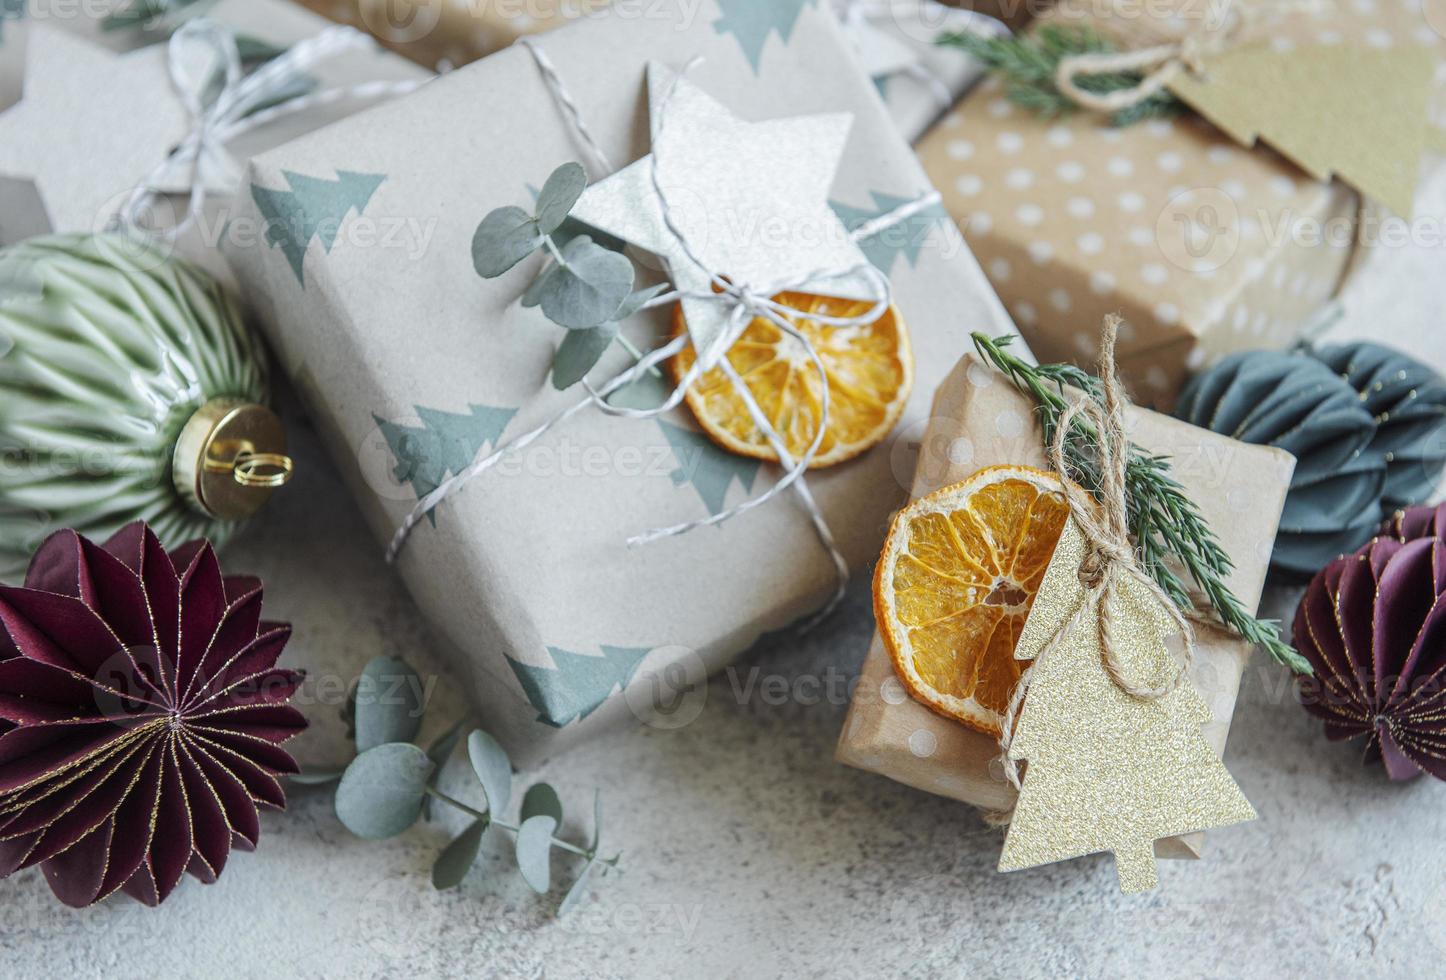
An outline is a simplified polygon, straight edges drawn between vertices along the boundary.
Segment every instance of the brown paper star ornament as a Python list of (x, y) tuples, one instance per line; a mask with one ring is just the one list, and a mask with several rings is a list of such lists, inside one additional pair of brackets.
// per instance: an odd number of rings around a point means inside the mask
[[(1139, 698), (1123, 690), (1106, 672), (1101, 649), (1098, 608), (1088, 608), (1065, 640), (1034, 664), (1010, 747), (1010, 758), (1029, 761), (998, 868), (1005, 872), (1107, 851), (1114, 852), (1121, 889), (1127, 893), (1148, 890), (1157, 884), (1154, 841), (1255, 819), (1256, 813), (1200, 732), (1211, 713), (1187, 678), (1159, 699)], [(1115, 576), (1108, 603), (1117, 661), (1132, 683), (1145, 687), (1165, 687), (1179, 669), (1164, 641), (1179, 629), (1154, 592), (1129, 573)], [(1086, 599), (1079, 572), (1086, 555), (1085, 541), (1073, 518), (1066, 525), (1014, 652), (1017, 660), (1036, 660)]]
[(129, 191), (155, 171), (188, 132), (188, 115), (172, 88), (163, 45), (120, 55), (60, 31), (35, 23), (30, 31), (24, 92), (20, 102), (0, 116), (0, 176), (32, 181), (44, 205), (52, 232), (89, 232), (103, 227)]

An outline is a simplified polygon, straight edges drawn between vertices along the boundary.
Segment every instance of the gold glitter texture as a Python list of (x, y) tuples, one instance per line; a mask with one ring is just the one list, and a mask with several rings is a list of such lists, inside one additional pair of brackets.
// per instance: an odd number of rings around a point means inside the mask
[[(1011, 758), (1029, 762), (1000, 861), (1000, 871), (1017, 870), (1105, 851), (1114, 852), (1121, 889), (1127, 893), (1149, 890), (1158, 883), (1153, 841), (1254, 819), (1255, 811), (1204, 739), (1200, 727), (1211, 719), (1209, 709), (1187, 680), (1159, 700), (1136, 699), (1116, 686), (1103, 667), (1096, 609), (1087, 610), (1073, 633), (1033, 670), (1010, 749)], [(1115, 652), (1128, 678), (1139, 684), (1157, 687), (1169, 682), (1177, 667), (1164, 641), (1179, 630), (1149, 589), (1126, 574), (1116, 578), (1110, 602)], [(1085, 599), (1078, 571), (1085, 554), (1085, 542), (1073, 520), (1066, 525), (1015, 651), (1016, 659), (1035, 659)]]

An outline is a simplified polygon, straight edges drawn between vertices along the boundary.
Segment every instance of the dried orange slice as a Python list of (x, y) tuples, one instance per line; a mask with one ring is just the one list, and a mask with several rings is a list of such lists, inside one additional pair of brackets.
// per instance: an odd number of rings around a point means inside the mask
[(873, 589), (876, 619), (898, 675), (915, 698), (942, 714), (988, 734), (999, 735), (1011, 694), (1025, 666), (1012, 655), (1069, 513), (1060, 479), (1054, 474), (1024, 466), (998, 466), (980, 471), (967, 481), (937, 491), (912, 503), (895, 518), (877, 567)]
[[(786, 291), (774, 300), (799, 312), (787, 318), (814, 346), (828, 375), (830, 408), (826, 432), (810, 468), (830, 467), (855, 457), (882, 441), (898, 422), (913, 387), (913, 358), (907, 330), (893, 306), (868, 326), (830, 326), (809, 318), (811, 314), (844, 317), (864, 315), (874, 304)], [(818, 372), (802, 345), (766, 318), (754, 318), (726, 356), (793, 457), (800, 458), (817, 436), (822, 392)], [(779, 458), (749, 414), (743, 400), (720, 367), (707, 372), (686, 392), (686, 400), (708, 437), (727, 450), (742, 455), (776, 462)], [(696, 353), (689, 347), (669, 362), (675, 382), (693, 366)], [(680, 304), (674, 313), (674, 337), (687, 329)]]

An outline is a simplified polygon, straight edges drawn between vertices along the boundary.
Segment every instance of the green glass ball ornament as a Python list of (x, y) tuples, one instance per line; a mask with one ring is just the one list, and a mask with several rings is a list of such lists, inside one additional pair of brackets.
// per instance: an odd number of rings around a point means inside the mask
[(169, 546), (202, 537), (221, 542), (291, 476), (282, 424), (269, 408), (264, 352), (233, 299), (209, 274), (150, 245), (117, 235), (40, 237), (0, 251), (0, 575), (23, 571), (36, 547), (54, 530), (68, 528), (100, 540), (132, 521), (145, 520)]
[(1310, 352), (1344, 378), (1355, 389), (1366, 410), (1374, 416), (1378, 427), (1371, 448), (1386, 459), (1387, 471), (1383, 501), (1388, 512), (1418, 504), (1430, 498), (1439, 483), (1446, 463), (1446, 378), (1403, 352), (1370, 341), (1324, 347)]
[(1309, 577), (1338, 555), (1354, 550), (1371, 537), (1382, 519), (1382, 494), (1387, 476), (1383, 455), (1371, 448), (1377, 424), (1352, 386), (1318, 359), (1279, 351), (1249, 351), (1230, 355), (1189, 379), (1176, 406), (1176, 415), (1185, 421), (1251, 444), (1274, 446), (1290, 452), (1297, 460), (1271, 562), (1272, 568), (1293, 577)]

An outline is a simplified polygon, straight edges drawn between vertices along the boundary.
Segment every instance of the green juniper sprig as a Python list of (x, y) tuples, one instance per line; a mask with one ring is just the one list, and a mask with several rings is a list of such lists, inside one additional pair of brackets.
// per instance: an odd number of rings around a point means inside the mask
[[(1077, 108), (1055, 85), (1057, 67), (1065, 57), (1082, 54), (1110, 53), (1115, 50), (1110, 42), (1090, 29), (1050, 25), (1024, 36), (999, 38), (968, 31), (943, 33), (936, 42), (941, 45), (960, 48), (978, 60), (988, 69), (1004, 76), (1007, 97), (1016, 104), (1049, 118), (1072, 112)], [(1183, 104), (1169, 92), (1161, 91), (1135, 105), (1112, 114), (1109, 121), (1116, 126), (1126, 126), (1146, 118), (1173, 115), (1182, 110)], [(1118, 72), (1084, 76), (1077, 80), (1081, 88), (1101, 94), (1134, 87), (1143, 79), (1138, 72)]]
[[(1166, 563), (1170, 557), (1178, 561), (1198, 586), (1222, 622), (1252, 644), (1263, 647), (1272, 658), (1298, 674), (1311, 674), (1309, 663), (1281, 637), (1279, 624), (1252, 616), (1223, 581), (1235, 567), (1202, 514), (1172, 473), (1171, 458), (1146, 452), (1132, 445), (1126, 467), (1127, 510), (1141, 565), (1180, 609), (1189, 610), (1195, 606), (1185, 581)], [(1072, 364), (1032, 365), (1006, 351), (1013, 338), (1006, 336), (995, 338), (976, 332), (971, 335), (979, 354), (1010, 379), (1016, 388), (1036, 401), (1046, 446), (1052, 444), (1060, 418), (1070, 405), (1064, 391), (1069, 386), (1102, 400), (1100, 380)], [(1066, 462), (1072, 476), (1093, 494), (1101, 492), (1097, 430), (1085, 419), (1076, 417), (1065, 445)]]
[(513, 795), (513, 769), (504, 748), (486, 732), (473, 728), (465, 738), (467, 754), (485, 804), (480, 810), (444, 792), (437, 786), (442, 769), (462, 740), (466, 720), (457, 722), (424, 750), (413, 742), (423, 720), (425, 696), (420, 676), (400, 658), (382, 656), (372, 660), (354, 685), (341, 715), (358, 752), (343, 769), (311, 770), (290, 778), (301, 785), (337, 784), (334, 807), (340, 822), (361, 839), (385, 840), (405, 832), (421, 819), (431, 820), (434, 800), (467, 815), (471, 822), (438, 856), (432, 870), (432, 884), (440, 891), (458, 886), (477, 861), (484, 836), (494, 828), (512, 835), (518, 868), (525, 882), (540, 894), (548, 892), (552, 884), (552, 851), (560, 851), (584, 860), (556, 913), (560, 918), (586, 895), (588, 881), (595, 868), (601, 876), (618, 869), (620, 855), (603, 858), (600, 845), (601, 813), (600, 794), (594, 794), (593, 832), (587, 845), (576, 844), (556, 836), (564, 813), (557, 791), (547, 783), (535, 783), (524, 794), (515, 823), (504, 818)]

